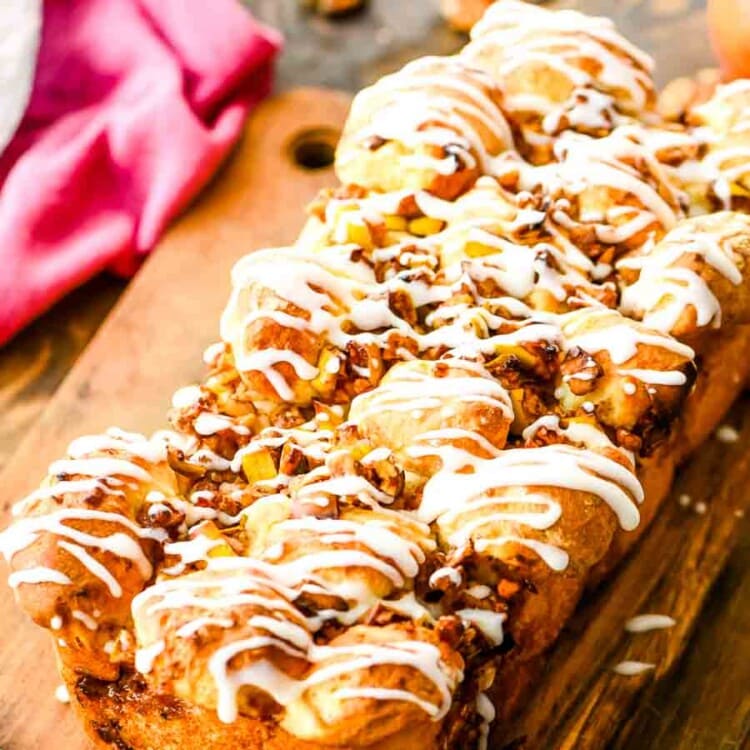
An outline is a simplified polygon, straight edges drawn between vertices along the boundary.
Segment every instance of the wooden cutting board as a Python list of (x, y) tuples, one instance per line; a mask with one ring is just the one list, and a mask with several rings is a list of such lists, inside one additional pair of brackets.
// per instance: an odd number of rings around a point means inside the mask
[[(329, 165), (333, 146), (348, 105), (348, 97), (331, 91), (304, 89), (276, 97), (259, 107), (235, 156), (198, 202), (175, 224), (93, 340), (0, 477), (0, 527), (5, 525), (11, 503), (36, 486), (49, 462), (63, 453), (71, 438), (114, 425), (145, 432), (164, 426), (164, 416), (172, 391), (202, 377), (201, 351), (218, 338), (218, 319), (229, 290), (228, 277), (232, 262), (250, 250), (293, 241), (304, 220), (301, 208), (321, 187), (335, 182)], [(750, 409), (738, 405), (732, 418), (742, 437), (734, 446), (712, 442), (685, 471), (673, 496), (688, 492), (695, 501), (711, 498), (705, 514), (697, 514), (670, 500), (644, 540), (609, 583), (585, 603), (555, 649), (530, 709), (512, 735), (530, 750), (549, 748), (600, 749), (623, 746), (655, 681), (673, 668), (684, 650), (709, 589), (726, 560), (739, 527), (739, 512), (744, 506), (750, 459), (741, 447), (750, 441)], [(57, 678), (47, 634), (25, 620), (13, 603), (10, 589), (0, 584), (0, 750), (83, 750), (90, 747), (69, 711), (53, 699)], [(679, 621), (672, 630), (626, 637), (622, 626), (627, 617), (644, 612), (669, 612)], [(609, 668), (624, 658), (656, 663), (655, 671), (629, 679), (614, 675)], [(748, 712), (738, 711), (738, 731)], [(715, 747), (698, 742), (694, 748)]]

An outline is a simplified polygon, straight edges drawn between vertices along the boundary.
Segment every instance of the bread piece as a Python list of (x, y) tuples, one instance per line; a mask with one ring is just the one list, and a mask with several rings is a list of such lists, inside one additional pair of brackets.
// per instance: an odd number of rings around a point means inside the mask
[(502, 151), (513, 148), (513, 137), (500, 108), (501, 96), (490, 78), (456, 58), (428, 57), (412, 62), (396, 73), (385, 77), (355, 97), (336, 157), (336, 173), (343, 182), (385, 191), (401, 189), (426, 189), (442, 198), (453, 199), (466, 190), (482, 174), (488, 170), (491, 158)]
[(747, 211), (750, 192), (750, 141), (746, 124), (747, 113), (750, 102), (750, 83), (742, 78), (730, 83), (718, 86), (711, 97), (689, 110), (686, 119), (696, 130), (705, 143), (705, 156), (696, 164), (686, 166), (684, 178), (697, 209), (705, 212), (731, 208)]
[[(119, 432), (75, 442), (41, 489), (19, 505), (16, 525), (0, 537), (22, 607), (55, 635), (62, 673), (89, 733), (101, 747), (144, 749), (233, 747), (290, 749), (483, 748), (523, 706), (542, 660), (587, 587), (601, 580), (642, 534), (667, 492), (676, 467), (712, 430), (748, 376), (746, 218), (738, 212), (686, 218), (711, 206), (714, 181), (690, 177), (721, 145), (696, 128), (661, 123), (653, 112), (649, 63), (604, 21), (500, 0), (478, 28), (465, 55), (416, 63), (359, 96), (339, 152), (339, 173), (353, 182), (320, 196), (295, 247), (256, 252), (236, 264), (218, 346), (209, 348), (207, 378), (176, 393), (170, 417), (175, 431), (146, 438)], [(748, 127), (741, 97), (726, 108), (720, 94), (703, 125), (732, 139)], [(389, 131), (380, 113), (409, 112)], [(495, 79), (466, 67), (473, 56)], [(548, 63), (553, 51), (565, 61), (558, 69)]]
[(473, 66), (488, 72), (504, 94), (504, 106), (511, 121), (521, 134), (519, 145), (522, 154), (536, 164), (550, 160), (555, 137), (568, 130), (598, 137), (608, 134), (625, 116), (639, 116), (652, 110), (656, 101), (651, 72), (654, 64), (650, 57), (623, 38), (609, 19), (587, 16), (571, 9), (555, 12), (518, 0), (500, 0), (490, 7), (471, 33), (471, 42), (460, 54)]

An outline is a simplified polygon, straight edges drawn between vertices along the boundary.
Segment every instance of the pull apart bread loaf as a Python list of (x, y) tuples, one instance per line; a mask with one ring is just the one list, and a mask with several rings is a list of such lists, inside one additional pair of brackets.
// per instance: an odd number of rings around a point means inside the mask
[(650, 58), (621, 37), (608, 20), (502, 0), (490, 8), (460, 55), (415, 61), (356, 96), (335, 161), (342, 185), (319, 196), (296, 246), (256, 251), (236, 263), (219, 342), (206, 352), (207, 378), (174, 394), (170, 430), (148, 437), (116, 430), (76, 440), (37, 490), (17, 505), (15, 522), (1, 537), (18, 601), (37, 624), (50, 630), (75, 707), (97, 745), (122, 750), (484, 748), (527, 699), (530, 667), (552, 644), (585, 590), (610, 570), (644, 530), (668, 490), (675, 466), (704, 440), (741, 389), (750, 368), (750, 218), (750, 82), (731, 83), (676, 123), (657, 116)]

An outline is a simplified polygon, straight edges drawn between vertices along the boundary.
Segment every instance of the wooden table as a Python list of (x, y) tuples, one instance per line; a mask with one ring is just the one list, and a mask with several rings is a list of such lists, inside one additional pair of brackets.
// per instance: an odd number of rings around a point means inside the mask
[[(741, 543), (734, 552), (705, 609), (686, 657), (670, 677), (663, 679), (635, 719), (638, 726), (622, 750), (731, 750), (750, 747), (750, 605), (750, 517)], [(299, 9), (297, 0), (245, 0), (260, 19), (285, 31), (287, 47), (279, 65), (278, 88), (309, 84), (356, 90), (417, 55), (451, 53), (462, 44), (462, 38), (446, 29), (437, 12), (437, 0), (372, 0), (364, 12), (336, 21), (323, 20)], [(125, 281), (102, 276), (78, 290), (0, 350), (0, 406), (4, 415), (0, 437), (0, 469), (9, 460), (22, 435), (40, 415), (48, 401), (125, 287)], [(659, 83), (712, 63), (704, 28), (702, 0), (586, 0), (563, 4), (614, 17), (625, 34), (651, 52), (657, 58)]]

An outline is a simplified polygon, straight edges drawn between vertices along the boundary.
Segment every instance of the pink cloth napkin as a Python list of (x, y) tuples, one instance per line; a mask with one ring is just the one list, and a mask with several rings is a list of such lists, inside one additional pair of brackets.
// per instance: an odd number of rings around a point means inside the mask
[(237, 0), (46, 0), (41, 48), (31, 101), (19, 129), (0, 160), (0, 344), (69, 291), (105, 268), (123, 274), (132, 274), (172, 218), (209, 179), (239, 136), (248, 111), (270, 90), (273, 58), (281, 43), (278, 34), (257, 24)]

